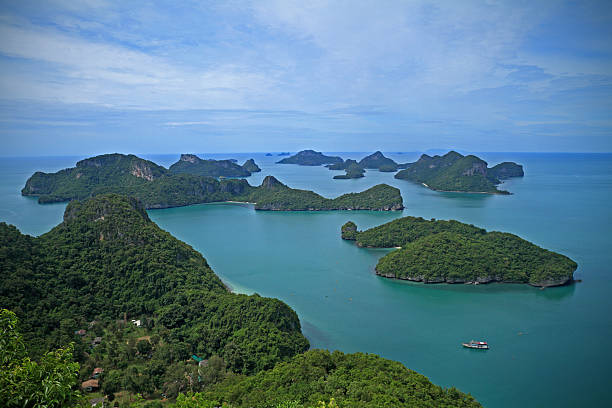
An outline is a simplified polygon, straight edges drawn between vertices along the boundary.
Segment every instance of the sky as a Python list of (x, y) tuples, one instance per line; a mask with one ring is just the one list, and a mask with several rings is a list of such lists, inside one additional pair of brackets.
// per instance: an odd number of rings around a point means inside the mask
[(0, 156), (63, 155), (90, 155), (114, 152), (130, 153), (239, 152), (296, 151), (308, 148), (323, 151), (420, 151), (446, 148), (474, 152), (499, 151), (612, 152), (612, 1), (469, 1), (306, 0), (210, 1), (0, 0)]

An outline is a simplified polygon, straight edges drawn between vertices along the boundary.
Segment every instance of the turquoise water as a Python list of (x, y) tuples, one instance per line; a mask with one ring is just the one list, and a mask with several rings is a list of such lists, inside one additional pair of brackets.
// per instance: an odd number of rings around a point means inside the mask
[[(253, 156), (263, 170), (248, 180), (255, 185), (270, 173), (293, 187), (310, 189), (330, 197), (383, 182), (400, 187), (406, 208), (403, 212), (256, 212), (250, 205), (214, 204), (149, 211), (150, 217), (162, 227), (203, 253), (213, 268), (234, 290), (281, 298), (297, 311), (313, 347), (368, 352), (397, 360), (444, 386), (454, 386), (473, 395), (487, 407), (608, 406), (612, 400), (608, 392), (612, 379), (609, 369), (612, 365), (612, 295), (611, 269), (612, 261), (612, 155), (491, 153), (479, 155), (492, 164), (509, 159), (525, 165), (526, 177), (507, 182), (502, 186), (515, 194), (510, 196), (471, 195), (433, 192), (412, 183), (393, 179), (393, 174), (370, 171), (360, 180), (331, 180), (334, 173), (324, 168), (273, 164), (278, 157), (266, 157), (261, 154), (216, 156), (245, 159)], [(572, 257), (580, 265), (574, 277), (584, 280), (576, 285), (542, 290), (520, 285), (426, 285), (388, 280), (373, 275), (376, 262), (387, 250), (361, 249), (339, 238), (340, 225), (351, 219), (364, 229), (406, 215), (458, 220), (491, 229), (513, 232), (540, 245)], [(74, 165), (77, 157), (0, 159), (0, 220), (17, 225), (24, 233), (41, 234), (60, 221), (65, 204), (42, 206), (18, 193), (33, 170), (53, 171)], [(492, 349), (485, 352), (461, 349), (460, 342), (472, 339), (487, 339)], [(147, 157), (166, 166), (177, 160), (176, 155)], [(411, 161), (418, 157), (414, 154), (389, 155), (397, 161)], [(363, 154), (343, 154), (347, 157), (360, 158)]]

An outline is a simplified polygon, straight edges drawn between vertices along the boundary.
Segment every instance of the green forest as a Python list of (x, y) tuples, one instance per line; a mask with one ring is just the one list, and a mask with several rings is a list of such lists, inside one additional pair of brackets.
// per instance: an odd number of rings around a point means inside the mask
[(394, 178), (421, 183), (434, 190), (458, 192), (471, 192), (509, 194), (508, 192), (497, 188), (503, 178), (523, 176), (522, 166), (515, 163), (505, 162), (489, 169), (486, 162), (473, 155), (463, 156), (453, 150), (442, 156), (430, 156), (423, 154), (417, 162), (406, 165), (405, 169), (398, 172)]
[(176, 174), (154, 163), (132, 155), (108, 154), (79, 161), (75, 168), (65, 169), (53, 174), (37, 172), (28, 179), (22, 191), (23, 195), (37, 196), (40, 203), (80, 200), (101, 194), (114, 193), (135, 197), (148, 209), (174, 207), (202, 203), (226, 201), (239, 201), (255, 203), (255, 210), (328, 210), (351, 209), (386, 210), (403, 208), (401, 195), (398, 189), (385, 185), (378, 185), (360, 193), (347, 194), (335, 199), (327, 199), (311, 191), (292, 189), (279, 182), (268, 183), (265, 179), (261, 186), (253, 187), (244, 179), (222, 179), (192, 174)]
[(359, 247), (401, 248), (391, 252), (380, 259), (376, 267), (376, 273), (384, 277), (406, 279), (431, 283), (445, 282), (450, 283), (477, 282), (484, 283), (493, 281), (512, 283), (526, 283), (536, 286), (552, 286), (561, 285), (571, 281), (578, 264), (566, 256), (544, 249), (513, 234), (495, 231), (489, 232), (480, 228), (453, 220), (427, 220), (415, 217), (404, 217), (364, 231), (357, 231), (357, 226), (349, 221), (341, 229), (342, 239), (355, 240)]
[[(52, 407), (81, 405), (88, 398), (105, 396), (115, 406), (228, 406), (294, 407), (327, 406), (435, 406), (439, 403), (449, 406), (478, 406), (472, 398), (454, 389), (442, 389), (398, 363), (370, 355), (333, 353), (314, 351), (303, 354), (309, 347), (296, 313), (281, 301), (256, 295), (249, 296), (230, 293), (199, 253), (161, 229), (149, 219), (142, 205), (135, 199), (108, 193), (83, 201), (73, 201), (66, 207), (63, 223), (37, 238), (21, 234), (15, 227), (0, 222), (0, 268), (3, 272), (0, 290), (3, 310), (0, 315), (1, 397), (5, 406), (35, 406), (35, 397)], [(79, 389), (82, 384), (96, 383), (91, 392)], [(49, 383), (42, 392), (36, 385)]]

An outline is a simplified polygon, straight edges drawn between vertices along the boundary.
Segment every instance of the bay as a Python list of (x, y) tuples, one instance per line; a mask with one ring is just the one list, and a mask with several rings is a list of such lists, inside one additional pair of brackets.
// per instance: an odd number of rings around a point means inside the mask
[[(454, 386), (473, 395), (487, 407), (608, 406), (612, 400), (606, 391), (612, 384), (612, 350), (608, 347), (612, 338), (611, 228), (612, 224), (612, 154), (478, 153), (492, 165), (508, 159), (525, 165), (525, 178), (508, 181), (501, 186), (514, 194), (509, 196), (432, 192), (419, 185), (393, 178), (393, 174), (369, 170), (362, 180), (332, 180), (334, 173), (325, 168), (274, 164), (280, 157), (256, 153), (207, 155), (216, 158), (255, 159), (263, 171), (247, 179), (257, 185), (268, 173), (294, 188), (310, 189), (328, 197), (365, 189), (381, 182), (400, 188), (406, 209), (402, 212), (333, 211), (312, 213), (294, 212), (256, 212), (251, 205), (213, 204), (149, 211), (151, 218), (169, 232), (193, 246), (205, 256), (214, 270), (236, 291), (280, 298), (296, 310), (312, 347), (374, 353), (399, 361), (444, 386)], [(339, 238), (340, 226), (350, 219), (362, 230), (406, 215), (458, 220), (493, 230), (512, 232), (541, 246), (568, 255), (580, 265), (574, 277), (583, 281), (570, 286), (542, 290), (523, 285), (427, 285), (388, 280), (374, 275), (375, 264), (388, 250), (359, 248)], [(40, 205), (33, 199), (18, 194), (26, 179), (36, 170), (53, 171), (72, 166), (80, 157), (49, 157), (45, 158), (0, 158), (0, 220), (16, 225), (24, 233), (40, 235), (61, 221), (65, 204)], [(459, 343), (473, 339), (487, 339), (492, 349), (485, 352), (463, 349)], [(178, 155), (143, 156), (167, 167), (178, 159)], [(415, 153), (386, 154), (399, 162), (413, 161), (419, 156)], [(338, 153), (345, 158), (362, 158), (361, 153)]]

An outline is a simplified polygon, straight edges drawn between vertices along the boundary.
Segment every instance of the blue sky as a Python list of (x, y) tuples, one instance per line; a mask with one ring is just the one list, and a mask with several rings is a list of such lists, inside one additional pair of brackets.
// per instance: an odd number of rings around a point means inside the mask
[(608, 1), (316, 1), (130, 1), (78, 0), (14, 1), (0, 0), (0, 135), (3, 147), (0, 155), (90, 155), (109, 152), (142, 153), (290, 151), (311, 148), (324, 151), (414, 151), (444, 147), (472, 151), (549, 151), (612, 152), (612, 2)]

